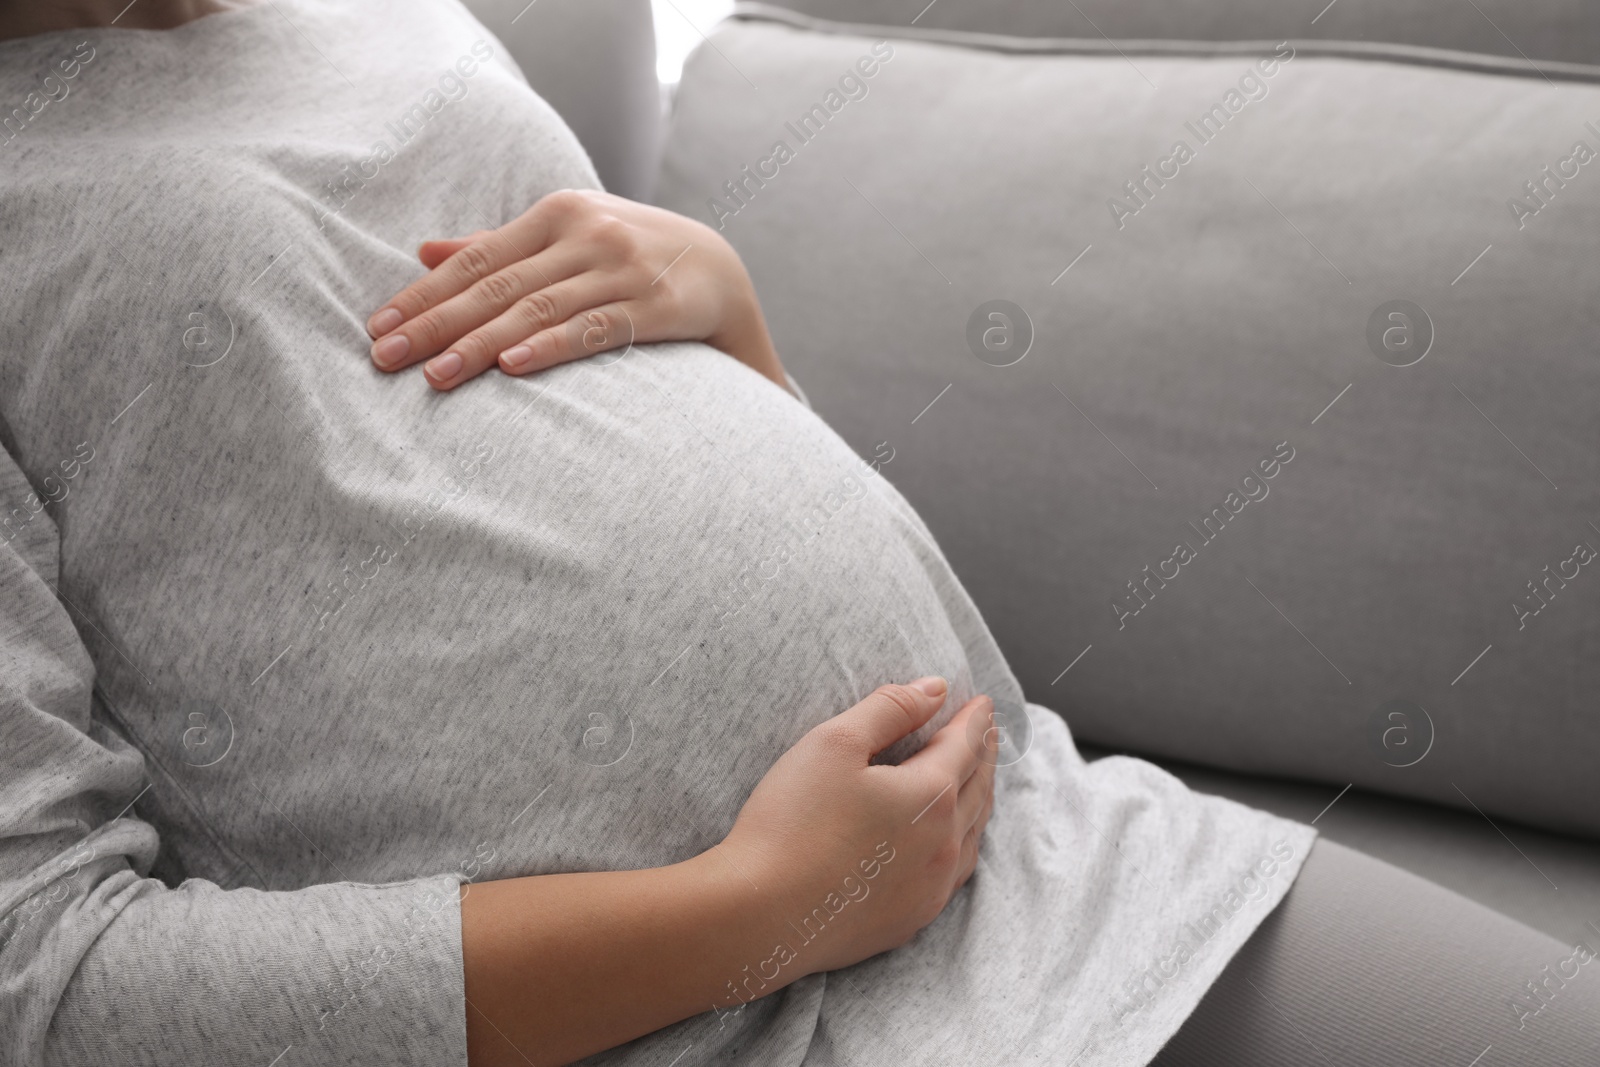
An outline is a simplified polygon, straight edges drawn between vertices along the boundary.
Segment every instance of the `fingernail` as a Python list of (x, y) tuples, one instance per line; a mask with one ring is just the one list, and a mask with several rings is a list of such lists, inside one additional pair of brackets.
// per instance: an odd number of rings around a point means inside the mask
[(441, 382), (446, 382), (455, 377), (462, 370), (463, 362), (459, 354), (452, 352), (447, 352), (430, 361), (425, 368), (428, 375), (435, 380)]
[(409, 339), (403, 335), (396, 335), (384, 339), (376, 343), (372, 349), (373, 359), (382, 367), (388, 368), (399, 362), (409, 351)]
[(509, 368), (517, 369), (527, 364), (533, 356), (533, 350), (530, 345), (522, 344), (505, 351), (500, 358), (501, 362)]
[(929, 676), (910, 682), (911, 687), (917, 689), (929, 697), (937, 697), (943, 695), (947, 689), (947, 683), (944, 678), (937, 676)]
[(377, 313), (369, 320), (367, 327), (369, 334), (374, 337), (380, 336), (394, 329), (403, 320), (400, 312), (393, 308), (385, 308)]

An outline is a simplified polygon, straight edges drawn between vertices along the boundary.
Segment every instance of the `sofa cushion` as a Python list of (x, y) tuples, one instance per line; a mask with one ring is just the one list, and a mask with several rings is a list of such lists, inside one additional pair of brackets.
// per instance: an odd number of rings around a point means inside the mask
[(865, 456), (895, 450), (893, 479), (924, 516), (978, 603), (1032, 699), (1056, 708), (1087, 741), (1228, 768), (1368, 788), (1591, 835), (1600, 834), (1600, 565), (1600, 373), (1595, 236), (1600, 222), (1600, 88), (1574, 80), (1484, 74), (1398, 62), (1303, 56), (1289, 44), (1252, 56), (1029, 54), (811, 32), (769, 22), (734, 20), (688, 62), (673, 120), (658, 201), (721, 228), (751, 268), (781, 354), (820, 412)]
[[(1313, 823), (1323, 836), (1410, 871), (1570, 944), (1582, 939), (1592, 944), (1600, 928), (1600, 853), (1592, 843), (1504, 821), (1496, 822), (1480, 815), (1353, 789), (1349, 790), (1232, 773), (1171, 760), (1153, 760), (1197, 792), (1218, 795), (1301, 822)], [(1086, 745), (1082, 755), (1091, 760), (1112, 754)]]
[(746, 14), (780, 18), (789, 11), (812, 19), (877, 26), (892, 34), (1002, 43), (1004, 38), (1076, 38), (1099, 45), (1122, 39), (1187, 41), (1292, 40), (1306, 48), (1336, 42), (1406, 45), (1424, 49), (1455, 50), (1501, 56), (1526, 69), (1545, 69), (1552, 63), (1592, 63), (1600, 58), (1600, 23), (1589, 0), (1376, 0), (1309, 0), (1305, 3), (1259, 0), (994, 0), (785, 0), (766, 3), (739, 3), (735, 9)]

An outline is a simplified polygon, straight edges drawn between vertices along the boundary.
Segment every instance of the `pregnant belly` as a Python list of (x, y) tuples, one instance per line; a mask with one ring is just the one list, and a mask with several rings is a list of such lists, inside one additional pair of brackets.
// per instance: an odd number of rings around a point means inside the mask
[[(519, 381), (492, 374), (408, 422), (352, 408), (344, 464), (320, 460), (304, 521), (344, 548), (292, 610), (295, 650), (270, 680), (280, 706), (275, 743), (241, 750), (234, 770), (284, 798), (284, 809), (352, 879), (379, 881), (459, 866), (474, 878), (644, 866), (680, 860), (720, 840), (758, 778), (806, 731), (884, 683), (936, 672), (952, 679), (954, 701), (898, 754), (916, 748), (972, 689), (971, 657), (949, 615), (954, 580), (902, 498), (811, 412), (747, 368), (702, 345), (643, 346), (612, 364), (589, 362)], [(231, 831), (246, 838), (265, 831), (241, 817)], [(987, 669), (1005, 671), (983, 632)]]

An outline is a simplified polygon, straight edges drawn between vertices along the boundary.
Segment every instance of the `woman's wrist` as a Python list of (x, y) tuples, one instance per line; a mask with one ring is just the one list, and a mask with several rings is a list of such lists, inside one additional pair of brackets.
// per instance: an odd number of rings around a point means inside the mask
[(774, 949), (786, 929), (783, 879), (772, 872), (752, 867), (748, 860), (737, 860), (726, 844), (720, 844), (679, 866), (711, 903), (725, 936), (714, 946), (717, 959), (714, 993), (703, 1010), (736, 1011), (744, 1004), (777, 991), (809, 973), (797, 960), (774, 960)]
[(707, 341), (713, 346), (720, 349), (792, 393), (788, 377), (775, 349), (764, 331), (759, 337), (742, 344), (725, 345)]
[(728, 285), (737, 295), (729, 300), (729, 307), (717, 329), (705, 339), (706, 343), (724, 352), (755, 370), (789, 391), (788, 379), (772, 340), (752, 284), (740, 265), (738, 282)]

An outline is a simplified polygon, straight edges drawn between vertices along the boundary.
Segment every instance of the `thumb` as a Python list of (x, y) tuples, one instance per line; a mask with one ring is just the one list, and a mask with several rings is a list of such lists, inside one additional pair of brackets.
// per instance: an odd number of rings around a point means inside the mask
[(899, 739), (913, 732), (931, 720), (944, 703), (949, 686), (942, 677), (933, 676), (919, 679), (907, 685), (886, 685), (879, 688), (862, 701), (842, 713), (833, 720), (853, 736), (865, 740), (867, 756), (875, 755)]
[(428, 270), (434, 269), (461, 249), (489, 235), (489, 230), (479, 230), (467, 236), (463, 237), (431, 240), (422, 242), (418, 250), (418, 258)]

